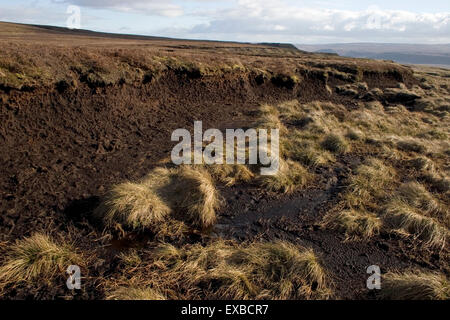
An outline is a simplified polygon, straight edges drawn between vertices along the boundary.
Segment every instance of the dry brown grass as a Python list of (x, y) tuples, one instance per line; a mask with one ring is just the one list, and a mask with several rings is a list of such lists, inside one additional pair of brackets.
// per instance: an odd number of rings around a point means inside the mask
[(291, 160), (283, 161), (285, 160), (280, 160), (278, 172), (274, 175), (261, 176), (259, 180), (260, 180), (261, 185), (270, 190), (277, 192), (290, 193), (294, 191), (305, 187), (308, 182), (311, 178), (311, 174), (304, 167), (298, 163)]
[(99, 207), (95, 210), (95, 214), (103, 219), (107, 227), (113, 227), (117, 224), (121, 224), (133, 229), (139, 229), (150, 228), (160, 234), (164, 231), (181, 232), (185, 227), (172, 219), (176, 218), (191, 223), (194, 227), (207, 228), (213, 225), (216, 219), (215, 211), (219, 208), (220, 199), (212, 178), (208, 171), (200, 166), (181, 166), (174, 169), (156, 168), (138, 183), (127, 182), (113, 187), (111, 191), (105, 196)]
[(197, 244), (188, 247), (178, 248), (168, 244), (160, 246), (154, 254), (155, 264), (161, 271), (166, 279), (161, 279), (165, 283), (157, 283), (161, 287), (165, 288), (169, 292), (173, 292), (171, 288), (175, 285), (181, 291), (189, 293), (189, 297), (184, 296), (181, 298), (222, 299), (324, 299), (329, 297), (331, 293), (329, 280), (323, 268), (312, 250), (300, 248), (286, 242), (242, 244), (238, 245), (228, 242), (216, 241), (204, 246)]
[(428, 158), (423, 156), (419, 156), (409, 160), (409, 164), (414, 168), (417, 170), (426, 172), (429, 171), (433, 171), (435, 170), (435, 166), (432, 160)]
[(6, 254), (4, 262), (0, 267), (0, 290), (8, 285), (19, 284), (23, 282), (31, 283), (29, 282), (41, 283), (52, 280), (58, 274), (63, 275), (69, 265), (76, 265), (83, 266), (85, 262), (72, 245), (65, 243), (58, 243), (53, 240), (46, 234), (36, 233), (30, 237), (15, 241), (17, 242), (10, 246)]
[(326, 218), (324, 225), (345, 234), (347, 240), (368, 239), (375, 235), (377, 235), (381, 229), (382, 223), (381, 219), (374, 214), (365, 211), (352, 209), (350, 210), (345, 210), (336, 214), (331, 215)]
[(310, 134), (311, 133), (293, 129), (289, 132), (291, 133), (280, 140), (280, 153), (283, 157), (297, 161), (306, 166), (311, 167), (315, 167), (328, 164), (336, 160), (333, 154), (323, 149), (320, 144), (318, 135)]
[(118, 257), (125, 266), (130, 267), (135, 267), (139, 266), (142, 262), (142, 260), (139, 254), (138, 253), (135, 249), (131, 249), (131, 250), (119, 253)]
[(314, 167), (325, 165), (329, 163), (334, 161), (335, 159), (332, 154), (323, 151), (314, 146), (309, 147), (296, 149), (291, 155), (292, 159), (298, 161), (307, 166)]
[(426, 190), (424, 186), (416, 182), (409, 182), (401, 185), (398, 192), (399, 196), (404, 202), (413, 207), (428, 215), (438, 217), (446, 214), (445, 209), (433, 196), (431, 193)]
[(126, 301), (137, 300), (166, 300), (166, 297), (156, 290), (151, 288), (128, 287), (122, 286), (123, 287), (118, 287), (113, 290), (107, 294), (106, 299), (109, 300), (122, 300)]
[(448, 194), (450, 191), (450, 178), (447, 176), (437, 171), (428, 171), (423, 173), (423, 177), (425, 181), (432, 185), (437, 191)]
[(350, 177), (349, 180), (348, 190), (344, 195), (344, 197), (350, 206), (355, 206), (364, 205), (369, 206), (377, 199), (381, 199), (386, 196), (386, 195), (392, 187), (395, 177), (395, 173), (394, 169), (387, 166), (381, 160), (374, 158), (368, 158), (365, 162), (356, 169), (356, 174)]
[(256, 125), (256, 128), (269, 129), (267, 130), (275, 129), (279, 129), (280, 135), (286, 134), (288, 131), (287, 129), (280, 119), (280, 115), (279, 111), (275, 107), (268, 105), (262, 105), (260, 108), (260, 114), (259, 119)]
[(354, 141), (362, 140), (364, 137), (364, 135), (362, 131), (358, 129), (353, 128), (349, 128), (345, 136), (347, 138)]
[(111, 190), (105, 197), (100, 206), (96, 209), (95, 214), (103, 219), (107, 227), (112, 227), (119, 223), (134, 229), (141, 229), (153, 226), (167, 217), (171, 213), (171, 208), (159, 197), (157, 193), (144, 183), (135, 183), (127, 182), (114, 186)]
[(388, 273), (382, 277), (382, 287), (380, 293), (382, 299), (397, 300), (450, 300), (450, 283), (445, 275), (437, 273), (416, 271), (409, 271), (401, 273), (392, 272)]
[(400, 150), (422, 154), (425, 154), (427, 150), (425, 145), (424, 145), (418, 141), (413, 139), (406, 139), (397, 142), (397, 146)]
[(211, 165), (206, 167), (211, 173), (214, 178), (223, 183), (227, 186), (232, 186), (241, 183), (245, 183), (249, 182), (254, 179), (255, 175), (246, 165), (239, 164), (233, 165), (228, 164), (224, 163), (225, 164)]
[(413, 237), (413, 238), (423, 240), (425, 245), (442, 248), (445, 247), (446, 242), (450, 234), (447, 228), (434, 218), (423, 215), (416, 209), (401, 200), (396, 199), (388, 203), (385, 210), (386, 218), (392, 226), (394, 228), (400, 229)]
[(329, 134), (324, 137), (324, 138), (321, 144), (323, 148), (331, 152), (340, 154), (348, 152), (349, 148), (348, 144), (342, 136), (335, 134)]
[(178, 211), (186, 211), (190, 221), (196, 225), (203, 228), (207, 228), (213, 225), (216, 220), (216, 211), (220, 205), (220, 200), (219, 195), (215, 187), (212, 177), (206, 169), (199, 167), (181, 166), (177, 173), (178, 184), (176, 188), (178, 194), (177, 205)]

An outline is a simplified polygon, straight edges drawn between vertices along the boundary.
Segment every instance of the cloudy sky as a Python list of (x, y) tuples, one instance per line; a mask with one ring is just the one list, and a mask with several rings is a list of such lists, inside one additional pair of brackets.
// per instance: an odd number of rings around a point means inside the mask
[(66, 26), (68, 19), (71, 15), (68, 11), (69, 6), (75, 5), (80, 8), (81, 28), (108, 32), (165, 36), (196, 39), (235, 40), (239, 41), (260, 42), (323, 43), (367, 42), (400, 43), (450, 43), (450, 0), (386, 0), (378, 1), (356, 0), (324, 1), (260, 0), (64, 0), (0, 0), (0, 21)]

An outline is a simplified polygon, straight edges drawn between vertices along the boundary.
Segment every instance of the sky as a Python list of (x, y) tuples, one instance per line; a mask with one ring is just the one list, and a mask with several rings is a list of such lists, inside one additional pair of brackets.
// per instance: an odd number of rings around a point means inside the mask
[(330, 1), (254, 0), (86, 0), (0, 0), (0, 21), (75, 27), (97, 31), (118, 33), (163, 36), (179, 38), (238, 41), (253, 42), (285, 42), (299, 44), (346, 43), (353, 42), (407, 43), (450, 44), (450, 0), (412, 0), (352, 1), (346, 0)]

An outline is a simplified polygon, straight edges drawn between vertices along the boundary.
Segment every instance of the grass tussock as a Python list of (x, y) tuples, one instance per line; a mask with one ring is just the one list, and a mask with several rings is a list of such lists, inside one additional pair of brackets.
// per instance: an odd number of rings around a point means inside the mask
[(428, 171), (423, 174), (423, 176), (424, 180), (428, 183), (435, 189), (439, 192), (444, 193), (444, 194), (449, 192), (450, 190), (450, 178), (436, 171)]
[(347, 130), (346, 137), (347, 138), (354, 141), (362, 140), (364, 138), (364, 134), (359, 130), (357, 129), (351, 128)]
[(385, 197), (392, 186), (395, 174), (394, 169), (387, 166), (381, 160), (373, 158), (369, 158), (365, 163), (359, 166), (356, 170), (356, 174), (349, 178), (348, 192), (345, 194), (345, 198), (350, 206), (369, 205), (375, 200)]
[(419, 156), (408, 161), (411, 166), (415, 169), (419, 171), (427, 172), (429, 171), (433, 171), (435, 170), (435, 166), (432, 160), (428, 158), (423, 156)]
[(207, 170), (203, 168), (196, 168), (189, 166), (181, 166), (178, 171), (177, 176), (178, 183), (177, 190), (179, 192), (180, 198), (178, 201), (177, 207), (182, 210), (186, 210), (189, 220), (198, 226), (205, 228), (212, 226), (216, 220), (216, 211), (220, 205), (220, 198), (211, 176)]
[[(329, 297), (331, 293), (328, 278), (318, 259), (312, 250), (300, 248), (286, 242), (264, 243), (253, 243), (249, 245), (238, 245), (221, 241), (217, 241), (204, 246), (198, 244), (179, 249), (167, 244), (158, 248), (155, 253), (156, 265), (167, 273), (167, 277), (192, 295), (190, 298), (211, 299), (324, 299)], [(193, 288), (202, 288), (200, 291)]]
[(256, 125), (257, 128), (268, 129), (279, 129), (280, 135), (285, 134), (289, 131), (287, 129), (280, 119), (280, 113), (276, 107), (268, 105), (262, 105), (259, 110), (260, 115), (259, 120)]
[(105, 197), (100, 206), (96, 209), (95, 214), (101, 217), (107, 226), (111, 227), (119, 223), (134, 229), (146, 228), (150, 227), (166, 218), (171, 210), (167, 203), (162, 200), (154, 190), (144, 183), (138, 183), (126, 182), (113, 187)]
[(224, 163), (225, 164), (207, 166), (213, 177), (227, 186), (232, 186), (241, 183), (246, 183), (252, 181), (255, 175), (247, 166), (240, 164), (232, 165)]
[(413, 139), (405, 139), (407, 140), (402, 140), (397, 142), (397, 146), (400, 150), (409, 152), (413, 152), (421, 154), (423, 154), (427, 152), (427, 148), (420, 142)]
[(329, 134), (324, 137), (324, 138), (321, 144), (324, 149), (334, 153), (336, 153), (340, 154), (348, 152), (349, 148), (349, 146), (345, 139), (342, 136), (334, 134)]
[(100, 205), (95, 211), (95, 215), (102, 218), (107, 227), (113, 227), (119, 224), (132, 229), (142, 229), (149, 228), (160, 234), (162, 230), (182, 232), (184, 228), (182, 224), (176, 223), (173, 218), (188, 222), (199, 228), (208, 228), (216, 221), (215, 211), (219, 208), (220, 203), (219, 196), (210, 173), (204, 168), (200, 166), (181, 166), (175, 169), (159, 168), (155, 169), (139, 182), (135, 183), (129, 182), (123, 183), (113, 187), (107, 194)]
[(345, 210), (337, 214), (328, 217), (324, 225), (345, 234), (347, 240), (368, 239), (379, 233), (382, 225), (381, 219), (375, 215), (366, 211), (350, 209), (351, 210)]
[(408, 182), (400, 186), (398, 194), (403, 201), (409, 205), (415, 208), (420, 210), (425, 213), (432, 216), (436, 216), (443, 212), (444, 208), (440, 204), (432, 195), (432, 194), (427, 191), (424, 186), (416, 182)]
[(390, 272), (383, 276), (382, 287), (380, 293), (382, 299), (393, 300), (450, 300), (450, 283), (444, 274), (416, 271), (407, 271), (409, 272), (400, 273)]
[(108, 293), (106, 299), (109, 300), (123, 300), (127, 301), (136, 300), (166, 300), (166, 297), (156, 290), (151, 288), (147, 288), (131, 287), (120, 286)]
[(128, 267), (135, 267), (139, 266), (142, 262), (142, 260), (140, 256), (137, 251), (133, 249), (133, 250), (122, 252), (118, 255), (119, 259), (121, 260), (122, 264)]
[(80, 266), (84, 265), (83, 259), (71, 245), (65, 243), (60, 244), (51, 239), (47, 234), (36, 233), (30, 237), (16, 241), (16, 243), (10, 246), (3, 263), (0, 267), (0, 289), (7, 285), (14, 285), (22, 282), (41, 281), (49, 281), (58, 274), (64, 274), (68, 266), (75, 264)]
[(444, 247), (449, 236), (449, 230), (434, 218), (423, 215), (416, 209), (412, 207), (403, 201), (398, 199), (395, 199), (388, 203), (385, 210), (386, 218), (392, 227), (399, 229), (405, 233), (405, 232), (415, 238), (424, 241), (425, 246), (440, 247)]
[(311, 177), (311, 175), (306, 168), (305, 168), (300, 164), (294, 161), (290, 160), (280, 160), (278, 172), (274, 175), (261, 176), (260, 181), (261, 185), (272, 191), (278, 192), (289, 193), (302, 188), (306, 186)]
[(335, 158), (333, 154), (325, 150), (323, 150), (318, 142), (314, 141), (308, 136), (298, 131), (294, 131), (290, 136), (281, 140), (280, 151), (283, 156), (289, 159), (299, 162), (304, 165), (310, 167), (315, 167), (328, 164), (327, 163), (333, 162)]
[(414, 169), (419, 172), (419, 177), (429, 184), (430, 184), (432, 188), (441, 193), (446, 193), (450, 191), (450, 179), (438, 169), (434, 161), (424, 156), (420, 156), (415, 158), (414, 158), (407, 161), (408, 165)]
[(335, 160), (332, 154), (328, 153), (329, 152), (324, 152), (313, 147), (309, 147), (307, 148), (298, 150), (293, 156), (293, 159), (298, 161), (307, 166), (311, 167), (315, 167), (327, 164)]

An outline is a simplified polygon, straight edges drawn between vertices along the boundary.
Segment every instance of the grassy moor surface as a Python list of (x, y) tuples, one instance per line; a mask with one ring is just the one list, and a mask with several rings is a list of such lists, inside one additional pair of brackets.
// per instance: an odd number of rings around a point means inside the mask
[[(450, 139), (450, 70), (428, 67), (408, 67), (388, 61), (346, 58), (335, 55), (304, 52), (288, 45), (177, 40), (153, 37), (115, 35), (51, 27), (0, 23), (0, 299), (9, 299), (329, 299), (450, 299)], [(280, 168), (275, 176), (262, 176), (257, 165), (173, 165), (170, 158), (172, 131), (182, 127), (192, 131), (195, 120), (203, 120), (203, 128), (263, 128), (280, 130)], [(68, 290), (66, 269), (70, 264), (81, 267), (82, 290)], [(382, 290), (367, 290), (367, 266), (381, 266)]]

